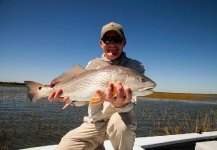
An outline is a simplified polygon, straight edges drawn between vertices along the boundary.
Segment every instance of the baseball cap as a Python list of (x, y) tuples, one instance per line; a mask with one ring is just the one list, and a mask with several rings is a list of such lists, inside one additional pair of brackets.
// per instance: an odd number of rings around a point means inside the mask
[(112, 30), (117, 32), (121, 37), (125, 38), (124, 32), (122, 26), (120, 24), (113, 22), (111, 22), (107, 24), (102, 27), (101, 34), (101, 39), (105, 34), (106, 32), (111, 31), (112, 31)]

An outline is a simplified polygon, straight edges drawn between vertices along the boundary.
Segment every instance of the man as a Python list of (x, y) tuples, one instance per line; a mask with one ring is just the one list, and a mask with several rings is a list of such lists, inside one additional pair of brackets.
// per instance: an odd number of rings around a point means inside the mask
[[(93, 105), (89, 105), (88, 110), (88, 116), (84, 117), (84, 123), (79, 127), (75, 129), (68, 132), (62, 139), (59, 144), (57, 148), (59, 150), (92, 150), (96, 149), (100, 150), (104, 149), (103, 143), (106, 139), (110, 140), (115, 150), (132, 150), (134, 144), (136, 133), (135, 134), (136, 126), (136, 119), (133, 112), (133, 109), (135, 105), (135, 101), (132, 99), (131, 88), (124, 88), (120, 82), (114, 83), (116, 84), (110, 83), (107, 87), (107, 99), (104, 101)], [(123, 29), (121, 25), (113, 22), (109, 23), (102, 27), (101, 34), (100, 45), (104, 52), (101, 58), (112, 65), (118, 65), (130, 68), (140, 73), (144, 74), (144, 67), (139, 61), (128, 58), (123, 50), (126, 44), (126, 40)], [(68, 100), (68, 97), (60, 97), (62, 91), (60, 88), (58, 91), (51, 93), (48, 99), (51, 100), (59, 100), (64, 102)], [(83, 102), (73, 101), (71, 105), (78, 106), (84, 105), (89, 102)], [(117, 96), (113, 98), (113, 91), (115, 87), (117, 90)], [(95, 60), (91, 60), (86, 69), (88, 69), (88, 66)], [(51, 82), (50, 86), (54, 86), (56, 84)], [(102, 92), (99, 90), (95, 91), (99, 94)]]

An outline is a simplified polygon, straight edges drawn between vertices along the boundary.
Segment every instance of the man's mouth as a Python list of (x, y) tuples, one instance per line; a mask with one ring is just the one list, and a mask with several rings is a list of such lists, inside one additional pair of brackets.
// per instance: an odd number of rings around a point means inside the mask
[(107, 52), (110, 53), (114, 54), (118, 53), (118, 50), (116, 49), (108, 49)]

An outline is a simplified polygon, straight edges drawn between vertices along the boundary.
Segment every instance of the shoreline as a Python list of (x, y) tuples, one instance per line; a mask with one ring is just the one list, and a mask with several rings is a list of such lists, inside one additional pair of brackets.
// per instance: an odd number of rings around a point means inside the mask
[[(157, 92), (157, 91), (152, 94), (145, 96), (140, 96), (143, 98), (151, 98), (158, 99), (179, 100), (183, 100), (198, 101), (215, 102), (217, 102), (217, 94), (208, 94), (192, 93), (181, 93), (165, 92)], [(24, 83), (12, 82), (0, 82), (0, 86), (11, 87), (25, 87), (25, 85)]]

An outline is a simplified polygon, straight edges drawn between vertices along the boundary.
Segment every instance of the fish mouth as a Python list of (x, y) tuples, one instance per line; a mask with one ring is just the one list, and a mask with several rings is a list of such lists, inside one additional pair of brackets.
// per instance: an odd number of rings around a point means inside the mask
[(139, 92), (148, 91), (154, 91), (152, 89), (155, 87), (143, 87), (138, 89)]

